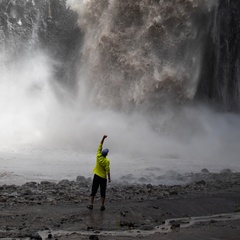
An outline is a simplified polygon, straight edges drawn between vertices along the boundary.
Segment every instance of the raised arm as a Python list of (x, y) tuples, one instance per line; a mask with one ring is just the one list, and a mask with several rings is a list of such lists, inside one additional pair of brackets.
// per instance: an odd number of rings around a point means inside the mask
[(105, 139), (106, 137), (107, 139), (107, 135), (104, 135), (102, 138), (101, 142), (99, 143), (103, 144)]
[[(110, 183), (111, 182), (110, 169), (108, 164), (107, 176), (108, 174), (108, 182)], [(105, 135), (102, 137), (101, 144), (103, 145), (105, 138), (107, 138), (107, 135)]]
[(97, 156), (102, 156), (102, 148), (105, 138), (107, 138), (107, 135), (104, 135), (101, 140), (100, 144), (99, 144), (97, 152)]

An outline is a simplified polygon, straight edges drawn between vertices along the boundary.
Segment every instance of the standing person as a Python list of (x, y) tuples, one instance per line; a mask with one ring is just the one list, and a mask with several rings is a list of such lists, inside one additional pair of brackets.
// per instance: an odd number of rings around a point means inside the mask
[(111, 182), (110, 173), (110, 162), (108, 158), (106, 157), (108, 154), (109, 150), (107, 149), (102, 149), (105, 138), (107, 138), (107, 135), (104, 135), (98, 147), (97, 153), (96, 156), (96, 163), (95, 167), (93, 171), (94, 172), (94, 176), (92, 184), (92, 191), (90, 197), (90, 204), (86, 207), (89, 209), (93, 209), (94, 198), (98, 190), (100, 184), (101, 203), (101, 207), (100, 210), (105, 210), (105, 204), (104, 206), (106, 194), (107, 180), (107, 176), (108, 178), (108, 182)]

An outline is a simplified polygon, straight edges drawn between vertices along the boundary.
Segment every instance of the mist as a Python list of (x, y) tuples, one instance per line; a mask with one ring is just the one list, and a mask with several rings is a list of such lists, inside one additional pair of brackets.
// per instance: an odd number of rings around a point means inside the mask
[[(103, 134), (109, 135), (104, 145), (110, 149), (109, 157), (111, 161), (112, 173), (117, 180), (125, 175), (132, 174), (137, 179), (144, 176), (154, 178), (165, 174), (170, 170), (178, 173), (199, 172), (203, 168), (207, 168), (212, 172), (220, 171), (225, 168), (229, 168), (235, 171), (239, 171), (239, 153), (238, 140), (240, 136), (240, 118), (238, 114), (224, 113), (218, 112), (202, 104), (191, 104), (172, 109), (168, 108), (154, 113), (137, 110), (130, 112), (123, 112), (86, 105), (87, 101), (80, 101), (82, 95), (73, 99), (69, 92), (56, 82), (52, 83), (54, 63), (44, 52), (38, 51), (30, 57), (25, 56), (11, 68), (1, 68), (1, 119), (0, 123), (1, 155), (4, 169), (18, 175), (30, 176), (36, 178), (60, 179), (62, 177), (73, 178), (78, 175), (90, 176), (95, 160), (95, 152)], [(60, 101), (57, 92), (65, 95), (64, 102)]]
[[(143, 79), (137, 79), (139, 75), (132, 78), (123, 73), (127, 68), (128, 62), (118, 67), (113, 64), (110, 74), (108, 68), (104, 68), (108, 62), (103, 63), (98, 39), (102, 37), (94, 39), (94, 27), (85, 34), (84, 43), (79, 51), (82, 58), (78, 62), (77, 84), (73, 88), (61, 83), (56, 74), (60, 61), (53, 58), (51, 54), (39, 46), (34, 50), (23, 52), (9, 62), (8, 49), (1, 55), (0, 74), (0, 104), (1, 108), (0, 131), (0, 155), (3, 174), (0, 181), (13, 181), (40, 180), (44, 179), (57, 180), (64, 178), (73, 179), (78, 175), (91, 176), (95, 161), (95, 156), (98, 145), (103, 135), (108, 134), (104, 146), (110, 149), (109, 156), (111, 163), (112, 178), (118, 180), (123, 178), (136, 181), (144, 177), (150, 182), (159, 183), (159, 176), (168, 176), (171, 171), (176, 173), (199, 172), (204, 168), (216, 173), (227, 167), (233, 171), (239, 171), (239, 160), (240, 150), (238, 146), (238, 140), (240, 136), (240, 117), (238, 113), (229, 113), (218, 111), (203, 102), (193, 100), (197, 85), (197, 80), (201, 69), (199, 51), (194, 51), (190, 57), (191, 47), (185, 56), (177, 60), (172, 56), (162, 59), (165, 55), (156, 56), (152, 53), (146, 57), (141, 53), (142, 49), (132, 49), (133, 59), (138, 63), (132, 65), (133, 76), (142, 66), (144, 73)], [(188, 57), (192, 59), (199, 59), (189, 64), (179, 66), (179, 62)], [(181, 46), (188, 42), (190, 38), (182, 38)], [(68, 1), (72, 8), (80, 9), (73, 4), (77, 1)], [(133, 81), (128, 86), (125, 80), (124, 76)], [(166, 65), (156, 72), (162, 62)], [(193, 43), (192, 48), (203, 46)], [(149, 64), (155, 64), (153, 69), (148, 68)], [(185, 30), (194, 27), (187, 24)], [(131, 56), (127, 55), (125, 59), (129, 60)], [(165, 183), (171, 180), (165, 177)], [(105, 34), (109, 34), (107, 26)], [(140, 53), (138, 60), (136, 53)], [(191, 68), (192, 72), (186, 73)], [(124, 52), (119, 55), (123, 56)]]

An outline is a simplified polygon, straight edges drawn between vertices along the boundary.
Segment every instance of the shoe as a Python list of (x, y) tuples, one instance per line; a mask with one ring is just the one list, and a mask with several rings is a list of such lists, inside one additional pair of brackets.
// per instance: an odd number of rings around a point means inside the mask
[(103, 211), (105, 210), (105, 206), (101, 206), (100, 210)]
[(93, 208), (93, 204), (92, 206), (91, 204), (87, 206), (87, 208), (92, 210)]

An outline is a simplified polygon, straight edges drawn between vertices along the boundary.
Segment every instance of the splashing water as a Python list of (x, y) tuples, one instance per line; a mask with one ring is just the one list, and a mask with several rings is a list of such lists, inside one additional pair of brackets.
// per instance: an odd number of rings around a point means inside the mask
[(176, 2), (166, 1), (157, 1), (141, 0), (129, 2), (125, 1), (110, 1), (106, 0), (101, 2), (100, 1), (68, 1), (70, 6), (79, 13), (79, 27), (85, 31), (85, 39), (82, 51), (84, 72), (87, 77), (87, 91), (94, 96), (94, 102), (106, 107), (113, 106), (123, 109), (129, 108), (132, 102), (135, 105), (146, 103), (148, 107), (153, 105), (158, 107), (164, 105), (169, 101), (178, 102), (183, 102), (193, 99), (196, 90), (200, 66), (201, 68), (201, 53), (204, 37), (200, 30), (206, 28), (199, 22), (195, 23), (195, 18), (203, 11), (207, 11), (210, 6), (205, 5), (203, 1), (180, 1)]

